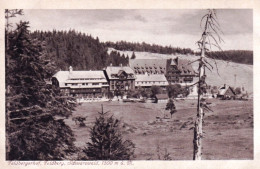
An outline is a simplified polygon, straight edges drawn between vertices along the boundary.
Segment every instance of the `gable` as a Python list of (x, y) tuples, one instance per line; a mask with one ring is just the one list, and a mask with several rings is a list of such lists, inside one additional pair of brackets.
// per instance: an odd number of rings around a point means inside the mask
[(235, 93), (230, 87), (226, 90), (225, 95), (227, 95), (234, 96), (235, 94)]
[(119, 80), (120, 79), (127, 79), (128, 75), (124, 70), (120, 70), (118, 73)]

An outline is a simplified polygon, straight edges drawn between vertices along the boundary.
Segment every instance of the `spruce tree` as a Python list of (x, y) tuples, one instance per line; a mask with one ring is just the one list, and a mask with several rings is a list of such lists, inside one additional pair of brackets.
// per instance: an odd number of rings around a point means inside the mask
[(9, 160), (56, 160), (67, 159), (69, 154), (74, 152), (75, 148), (73, 143), (74, 139), (72, 131), (64, 122), (63, 119), (71, 115), (71, 113), (75, 105), (72, 101), (72, 98), (65, 98), (59, 93), (58, 89), (51, 85), (46, 85), (46, 79), (50, 78), (50, 77), (53, 72), (53, 66), (45, 54), (44, 43), (30, 38), (28, 27), (29, 27), (29, 22), (20, 22), (15, 30), (11, 32), (5, 31), (8, 36), (9, 48), (7, 48), (5, 57), (9, 59), (9, 63), (6, 67), (6, 85), (10, 86), (9, 92), (6, 92), (6, 104), (6, 136), (8, 141), (6, 159)]
[(95, 124), (91, 129), (91, 142), (88, 142), (86, 147), (83, 151), (87, 156), (89, 160), (129, 160), (133, 158), (134, 156), (134, 144), (129, 140), (128, 140), (123, 141), (123, 139), (119, 129), (119, 120), (115, 119), (112, 115), (109, 118), (104, 115), (107, 114), (103, 112), (103, 108), (102, 106), (102, 111), (99, 116), (100, 117), (96, 118)]
[(131, 58), (131, 59), (135, 59), (136, 57), (135, 53), (133, 51)]

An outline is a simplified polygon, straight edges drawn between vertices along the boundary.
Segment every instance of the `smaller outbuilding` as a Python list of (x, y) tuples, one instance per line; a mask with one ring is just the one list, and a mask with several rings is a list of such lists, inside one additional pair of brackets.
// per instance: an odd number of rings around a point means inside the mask
[(235, 99), (236, 94), (234, 90), (229, 86), (225, 84), (223, 85), (225, 86), (220, 87), (218, 91), (217, 97), (223, 99)]
[(167, 94), (157, 94), (155, 98), (156, 99), (156, 103), (167, 103), (169, 98)]

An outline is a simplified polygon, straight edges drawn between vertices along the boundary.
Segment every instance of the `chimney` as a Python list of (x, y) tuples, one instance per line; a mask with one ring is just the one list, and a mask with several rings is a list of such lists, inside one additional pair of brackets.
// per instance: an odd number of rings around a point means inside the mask
[(226, 84), (224, 84), (224, 88), (226, 88)]
[(112, 66), (112, 63), (110, 63), (110, 66)]
[(71, 65), (69, 68), (69, 72), (72, 73), (73, 69)]
[(120, 67), (122, 67), (122, 63), (120, 63)]

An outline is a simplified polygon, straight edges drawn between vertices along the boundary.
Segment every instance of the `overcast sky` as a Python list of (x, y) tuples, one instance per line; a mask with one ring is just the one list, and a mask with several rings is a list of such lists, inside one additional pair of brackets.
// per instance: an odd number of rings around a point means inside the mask
[[(131, 42), (144, 42), (162, 45), (170, 45), (174, 47), (179, 47), (190, 48), (196, 51), (197, 47), (194, 43), (200, 39), (202, 31), (200, 27), (200, 21), (203, 15), (207, 14), (207, 10), (190, 10), (184, 9), (156, 10), (151, 10), (24, 10), (24, 15), (20, 17), (13, 19), (13, 21), (22, 20), (29, 21), (30, 23), (31, 30), (65, 30), (74, 29), (91, 35), (95, 37), (99, 37), (100, 41), (118, 41), (123, 40)], [(253, 14), (251, 9), (218, 9), (217, 14), (219, 23), (224, 34), (222, 36), (225, 42), (221, 44), (222, 49), (227, 50), (233, 49), (248, 50), (253, 50)]]

